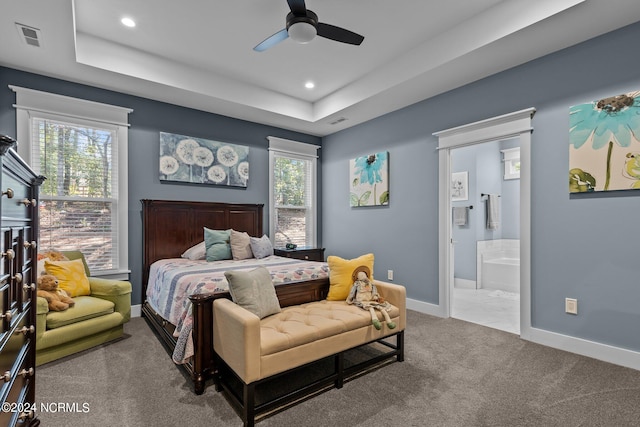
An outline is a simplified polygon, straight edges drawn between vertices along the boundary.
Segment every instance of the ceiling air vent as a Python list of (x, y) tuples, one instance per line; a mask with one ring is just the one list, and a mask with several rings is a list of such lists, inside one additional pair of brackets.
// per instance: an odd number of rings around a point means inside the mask
[(330, 125), (335, 125), (339, 123), (343, 122), (347, 120), (348, 119), (344, 117), (340, 117), (334, 120), (335, 121), (330, 122)]
[(20, 34), (22, 40), (28, 45), (37, 47), (41, 47), (40, 36), (40, 30), (36, 28), (31, 27), (15, 22), (16, 26)]

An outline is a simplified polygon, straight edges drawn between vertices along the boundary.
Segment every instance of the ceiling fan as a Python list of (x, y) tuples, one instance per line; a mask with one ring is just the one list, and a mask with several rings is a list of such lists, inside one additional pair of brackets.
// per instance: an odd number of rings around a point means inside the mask
[(290, 37), (295, 41), (299, 43), (309, 43), (316, 35), (336, 41), (354, 45), (360, 45), (365, 38), (358, 34), (342, 28), (328, 24), (318, 22), (318, 16), (310, 10), (306, 9), (305, 0), (287, 0), (291, 12), (286, 15), (286, 28), (274, 34), (263, 41), (253, 48), (255, 51), (262, 52), (274, 46), (284, 40)]

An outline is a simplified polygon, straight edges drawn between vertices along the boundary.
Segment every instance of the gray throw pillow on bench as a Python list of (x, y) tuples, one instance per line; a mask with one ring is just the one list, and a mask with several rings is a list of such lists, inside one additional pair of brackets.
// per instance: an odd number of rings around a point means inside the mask
[(234, 302), (257, 316), (261, 319), (272, 314), (279, 313), (281, 309), (269, 271), (264, 267), (259, 267), (250, 271), (226, 271), (224, 274), (229, 284), (230, 293)]

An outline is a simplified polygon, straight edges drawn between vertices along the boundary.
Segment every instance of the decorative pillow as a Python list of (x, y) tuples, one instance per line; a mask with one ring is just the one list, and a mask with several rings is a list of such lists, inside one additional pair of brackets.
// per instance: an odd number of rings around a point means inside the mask
[(184, 258), (191, 260), (204, 260), (206, 257), (206, 246), (204, 240), (196, 245), (193, 246), (185, 251), (180, 257)]
[(279, 303), (269, 271), (264, 267), (259, 267), (250, 271), (226, 271), (224, 274), (229, 284), (229, 290), (234, 302), (257, 316), (261, 319), (269, 315), (277, 313), (281, 311)]
[(253, 254), (250, 243), (250, 236), (245, 232), (239, 232), (232, 229), (230, 237), (230, 242), (232, 255), (234, 260), (239, 260), (253, 258)]
[(346, 300), (348, 296), (354, 281), (353, 276), (354, 271), (359, 267), (364, 266), (368, 268), (371, 273), (370, 279), (373, 280), (373, 273), (374, 255), (370, 253), (354, 259), (348, 260), (335, 256), (328, 256), (327, 261), (329, 269), (330, 288), (327, 296), (327, 300), (334, 301)]
[(260, 259), (274, 254), (273, 246), (268, 236), (264, 235), (260, 238), (250, 237), (250, 246), (255, 258)]
[(47, 273), (55, 276), (59, 283), (59, 288), (67, 292), (70, 297), (74, 297), (86, 295), (90, 295), (91, 291), (89, 281), (86, 275), (84, 265), (81, 258), (69, 261), (55, 261), (45, 260), (45, 269)]
[(204, 236), (206, 251), (206, 260), (209, 261), (225, 260), (232, 259), (232, 256), (230, 242), (230, 230), (211, 230), (205, 227), (204, 230)]

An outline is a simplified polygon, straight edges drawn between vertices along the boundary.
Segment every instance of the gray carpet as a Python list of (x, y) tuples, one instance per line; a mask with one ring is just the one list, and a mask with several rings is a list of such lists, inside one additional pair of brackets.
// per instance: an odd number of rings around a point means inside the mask
[[(368, 426), (636, 426), (640, 425), (640, 372), (523, 341), (514, 335), (454, 319), (441, 319), (408, 310), (405, 362), (388, 365), (347, 383), (341, 390), (333, 389), (260, 422), (258, 426)], [(40, 404), (64, 403), (68, 409), (55, 412), (38, 412), (43, 426), (167, 426), (186, 425), (241, 426), (242, 422), (223, 397), (210, 386), (202, 396), (194, 395), (164, 349), (143, 320), (137, 317), (126, 325), (126, 338), (40, 367), (37, 371), (36, 400)]]

